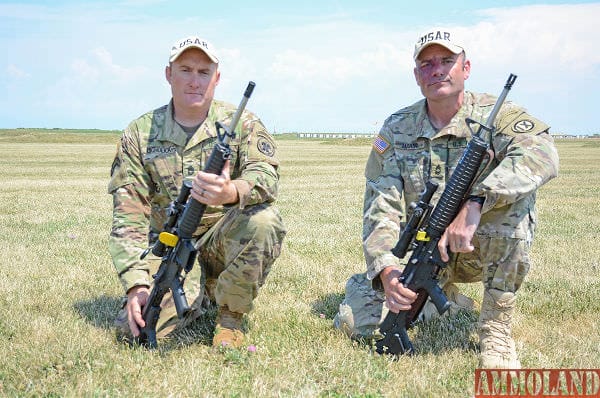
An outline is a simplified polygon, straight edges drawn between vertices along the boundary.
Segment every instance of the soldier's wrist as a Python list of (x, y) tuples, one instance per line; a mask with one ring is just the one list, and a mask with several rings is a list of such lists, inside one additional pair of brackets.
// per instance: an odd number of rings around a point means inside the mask
[(470, 195), (467, 200), (469, 202), (473, 202), (478, 203), (482, 207), (485, 201), (485, 197), (481, 196), (474, 195)]
[(379, 274), (379, 276), (383, 283), (387, 283), (392, 279), (397, 277), (401, 275), (401, 271), (399, 267), (392, 265), (385, 267)]

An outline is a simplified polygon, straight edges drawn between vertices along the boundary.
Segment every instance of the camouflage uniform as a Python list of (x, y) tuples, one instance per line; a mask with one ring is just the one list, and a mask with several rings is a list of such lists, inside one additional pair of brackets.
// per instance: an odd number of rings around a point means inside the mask
[[(183, 287), (194, 310), (192, 317), (198, 316), (208, 297), (204, 292), (206, 287), (212, 290), (210, 294), (218, 305), (226, 305), (233, 311), (247, 314), (252, 308), (252, 303), (280, 252), (286, 229), (274, 204), (277, 196), (279, 174), (275, 143), (260, 120), (250, 112), (244, 112), (236, 130), (236, 137), (230, 143), (232, 153), (230, 174), (239, 194), (239, 203), (228, 206), (207, 207), (203, 218), (194, 235), (197, 240), (199, 266), (195, 266), (187, 276)], [(126, 292), (134, 286), (151, 286), (152, 276), (161, 260), (151, 254), (142, 261), (139, 254), (156, 240), (165, 223), (167, 207), (177, 196), (184, 179), (192, 179), (198, 171), (203, 170), (217, 140), (215, 122), (219, 121), (228, 126), (236, 108), (229, 104), (214, 100), (207, 117), (190, 139), (181, 127), (173, 120), (173, 102), (145, 114), (132, 122), (125, 130), (118, 145), (112, 168), (108, 192), (114, 196), (113, 223), (109, 241), (109, 250), (121, 282)], [(172, 300), (169, 294), (163, 301), (163, 309), (158, 325), (159, 336), (164, 336), (176, 326), (186, 324), (178, 322)], [(126, 314), (122, 311), (117, 322), (126, 320)]]
[[(395, 113), (386, 120), (374, 144), (366, 166), (366, 189), (364, 199), (363, 246), (368, 272), (352, 276), (346, 286), (346, 296), (333, 323), (353, 338), (376, 336), (378, 326), (387, 313), (379, 272), (388, 266), (402, 267), (407, 259), (399, 260), (391, 252), (399, 237), (399, 229), (410, 215), (409, 203), (418, 201), (427, 180), (432, 179), (440, 185), (431, 203), (436, 203), (464, 151), (471, 136), (464, 118), (486, 122), (497, 99), (490, 95), (465, 92), (464, 104), (448, 125), (439, 131), (431, 125), (427, 116), (425, 99)], [(537, 218), (535, 210), (536, 189), (558, 174), (558, 156), (546, 124), (529, 115), (525, 110), (511, 103), (505, 103), (495, 121), (496, 129), (492, 137), (486, 137), (495, 156), (474, 184), (470, 195), (485, 197), (480, 223), (473, 240), (475, 251), (471, 253), (451, 254), (449, 266), (443, 271), (441, 285), (453, 286), (452, 282), (470, 282), (483, 281), (485, 288), (514, 293), (521, 285), (530, 267), (528, 251), (533, 239)], [(449, 292), (450, 300), (455, 299), (455, 292)]]

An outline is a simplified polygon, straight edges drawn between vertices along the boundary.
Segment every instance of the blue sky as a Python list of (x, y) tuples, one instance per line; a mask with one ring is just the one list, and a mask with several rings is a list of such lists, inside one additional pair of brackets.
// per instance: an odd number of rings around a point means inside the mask
[(600, 2), (579, 1), (438, 1), (416, 2), (386, 1), (311, 1), (293, 2), (273, 1), (187, 1), (137, 0), (106, 2), (88, 1), (0, 1), (0, 103), (0, 128), (28, 127), (122, 129), (138, 115), (167, 103), (171, 95), (163, 74), (172, 42), (194, 33), (209, 40), (217, 47), (221, 60), (221, 81), (215, 97), (238, 104), (249, 79), (258, 84), (247, 107), (259, 115), (269, 130), (279, 132), (308, 131), (373, 133), (389, 114), (422, 98), (413, 76), (412, 49), (419, 34), (434, 26), (450, 28), (463, 39), (473, 68), (466, 89), (498, 95), (510, 72), (519, 76), (508, 99), (523, 105), (534, 115), (550, 124), (553, 132), (582, 134), (600, 133), (600, 122), (595, 117), (599, 101), (593, 93), (600, 85)]

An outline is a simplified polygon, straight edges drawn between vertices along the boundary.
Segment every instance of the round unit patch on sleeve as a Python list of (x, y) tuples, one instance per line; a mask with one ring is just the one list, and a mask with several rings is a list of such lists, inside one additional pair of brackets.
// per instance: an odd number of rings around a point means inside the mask
[(535, 124), (532, 120), (526, 119), (522, 119), (517, 121), (512, 125), (512, 130), (515, 132), (520, 133), (524, 133), (533, 130), (535, 126)]
[(257, 147), (258, 151), (269, 157), (273, 157), (275, 152), (275, 150), (271, 142), (265, 138), (264, 137), (260, 137), (257, 142)]

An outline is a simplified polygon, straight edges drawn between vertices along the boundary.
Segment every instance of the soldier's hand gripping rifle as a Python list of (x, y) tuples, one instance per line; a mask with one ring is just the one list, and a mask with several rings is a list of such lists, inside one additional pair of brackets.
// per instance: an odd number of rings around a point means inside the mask
[[(197, 252), (192, 237), (198, 226), (206, 209), (206, 205), (197, 201), (193, 198), (189, 198), (192, 186), (191, 181), (185, 181), (176, 200), (169, 207), (166, 221), (155, 245), (142, 254), (143, 259), (151, 249), (154, 255), (163, 258), (157, 272), (153, 277), (154, 283), (147, 301), (141, 314), (145, 322), (136, 341), (141, 344), (153, 349), (157, 347), (156, 327), (161, 310), (161, 303), (166, 293), (171, 290), (178, 317), (183, 318), (191, 309), (187, 301), (183, 287), (185, 276), (193, 268)], [(217, 136), (218, 141), (212, 151), (203, 171), (209, 173), (218, 175), (222, 173), (226, 161), (231, 158), (231, 150), (228, 142), (235, 137), (235, 129), (255, 86), (255, 82), (249, 82), (239, 106), (236, 111), (228, 128), (216, 121)]]
[[(380, 332), (384, 337), (376, 342), (376, 352), (395, 355), (404, 354), (410, 355), (415, 352), (407, 332), (408, 328), (412, 327), (418, 318), (429, 296), (440, 315), (449, 309), (450, 303), (437, 283), (440, 270), (448, 265), (440, 259), (438, 243), (447, 227), (457, 215), (469, 192), (488, 150), (488, 145), (483, 136), (486, 131), (491, 138), (494, 129), (493, 123), (508, 93), (517, 78), (511, 73), (485, 125), (470, 119), (465, 119), (471, 131), (472, 137), (456, 167), (435, 208), (429, 203), (438, 187), (433, 181), (429, 181), (417, 204), (410, 204), (413, 211), (392, 253), (401, 260), (411, 248), (412, 254), (399, 279), (404, 286), (418, 294), (410, 309), (394, 313), (390, 311), (380, 326)], [(472, 124), (478, 124), (477, 132), (473, 132)]]

